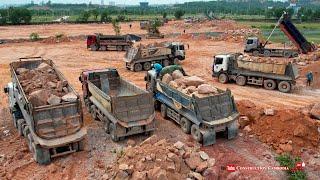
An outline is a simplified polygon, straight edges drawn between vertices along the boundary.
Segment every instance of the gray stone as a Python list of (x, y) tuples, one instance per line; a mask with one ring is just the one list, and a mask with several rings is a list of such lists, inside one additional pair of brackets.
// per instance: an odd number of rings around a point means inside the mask
[(48, 104), (52, 105), (56, 105), (60, 104), (61, 100), (61, 98), (55, 95), (51, 94), (49, 98), (47, 100)]
[(63, 96), (62, 99), (63, 101), (70, 102), (76, 102), (77, 101), (77, 97), (74, 93), (70, 92), (72, 93), (69, 93)]
[(203, 151), (200, 151), (199, 154), (201, 158), (201, 159), (206, 160), (210, 159), (209, 158), (208, 154)]
[(178, 141), (174, 144), (174, 148), (175, 147), (180, 150), (183, 149), (185, 144), (180, 141)]

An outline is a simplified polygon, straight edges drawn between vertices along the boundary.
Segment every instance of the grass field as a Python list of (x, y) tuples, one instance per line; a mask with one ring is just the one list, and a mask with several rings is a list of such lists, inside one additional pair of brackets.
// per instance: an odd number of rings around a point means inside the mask
[[(317, 43), (320, 43), (320, 23), (315, 23), (296, 23), (295, 24), (298, 29), (306, 38), (309, 41)], [(254, 28), (258, 28), (263, 32), (263, 36), (266, 38), (268, 37), (274, 27), (275, 23), (265, 22), (254, 22), (244, 21), (240, 21), (239, 23), (247, 25)], [(270, 39), (274, 42), (284, 42), (289, 40), (287, 38), (282, 31), (278, 28)]]

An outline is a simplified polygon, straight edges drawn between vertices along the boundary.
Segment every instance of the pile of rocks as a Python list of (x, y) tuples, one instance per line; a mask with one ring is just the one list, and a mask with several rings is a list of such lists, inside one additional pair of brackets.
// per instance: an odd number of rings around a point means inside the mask
[(199, 150), (198, 148), (190, 147), (179, 141), (175, 143), (169, 142), (165, 139), (160, 140), (154, 135), (135, 147), (128, 146), (125, 150), (123, 154), (114, 165), (111, 165), (110, 168), (104, 176), (105, 178), (110, 179), (122, 180), (127, 179), (152, 179), (156, 180), (177, 179), (187, 179), (185, 178), (200, 180), (204, 179), (204, 177), (209, 176), (213, 172), (211, 167), (213, 167), (215, 163), (215, 159), (211, 158), (204, 152)]
[(221, 34), (218, 38), (220, 40), (230, 41), (235, 42), (240, 42), (244, 41), (247, 37), (252, 36), (258, 36), (262, 33), (261, 32), (259, 29), (253, 28), (242, 28), (240, 29), (228, 30)]
[(55, 105), (59, 104), (64, 101), (69, 102), (74, 102), (77, 100), (77, 96), (72, 92), (68, 88), (68, 82), (65, 80), (60, 80), (55, 71), (49, 64), (45, 63), (41, 63), (38, 67), (33, 69), (19, 68), (16, 69), (16, 72), (21, 85), (28, 99), (32, 104), (35, 107), (46, 105)]
[(172, 74), (168, 73), (165, 74), (162, 78), (162, 82), (167, 84), (172, 87), (189, 96), (190, 96), (194, 95), (198, 97), (202, 97), (211, 96), (219, 93), (217, 88), (214, 87), (208, 84), (207, 83), (206, 85), (204, 80), (196, 76), (184, 76), (182, 72), (178, 70), (174, 70)]

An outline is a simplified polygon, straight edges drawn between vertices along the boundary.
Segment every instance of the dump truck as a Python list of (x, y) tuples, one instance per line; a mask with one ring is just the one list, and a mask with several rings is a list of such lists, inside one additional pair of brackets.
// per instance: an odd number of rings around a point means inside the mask
[[(29, 150), (33, 153), (34, 160), (40, 164), (46, 164), (50, 163), (52, 158), (83, 150), (83, 142), (86, 135), (86, 130), (83, 126), (83, 118), (81, 102), (80, 98), (73, 88), (66, 80), (62, 73), (57, 68), (52, 60), (46, 60), (40, 57), (36, 57), (32, 58), (20, 58), (20, 61), (17, 61), (10, 63), (10, 67), (12, 80), (4, 89), (5, 93), (7, 93), (9, 97), (9, 108), (12, 115), (13, 124), (17, 128), (19, 135), (23, 136), (26, 138)], [(47, 104), (45, 98), (37, 99), (33, 95), (37, 93), (44, 92), (44, 90), (38, 90), (33, 92), (29, 95), (28, 84), (36, 83), (36, 88), (51, 89), (48, 91), (54, 91), (53, 87), (48, 87), (50, 83), (47, 84), (39, 83), (41, 81), (39, 77), (33, 79), (30, 74), (34, 74), (39, 66), (51, 67), (41, 72), (41, 77), (44, 72), (49, 71), (52, 71), (48, 73), (50, 77), (56, 77), (60, 82), (64, 82), (64, 91), (69, 93), (61, 99), (68, 98), (65, 100), (57, 101), (53, 104)], [(43, 104), (37, 104), (42, 101), (45, 103)], [(43, 95), (39, 97), (46, 97)]]
[(135, 41), (140, 41), (141, 39), (141, 37), (134, 35), (130, 34), (126, 35), (118, 35), (120, 36), (114, 35), (110, 35), (97, 34), (93, 35), (88, 35), (87, 38), (87, 48), (93, 51), (97, 51), (100, 50), (105, 51), (110, 50), (125, 51), (133, 45)]
[[(191, 134), (194, 139), (205, 146), (211, 145), (215, 143), (217, 133), (221, 133), (228, 139), (232, 139), (236, 137), (238, 132), (237, 120), (239, 115), (235, 102), (230, 90), (224, 91), (220, 89), (217, 89), (217, 93), (208, 95), (203, 97), (197, 96), (193, 94), (189, 95), (186, 94), (178, 88), (175, 88), (163, 82), (161, 75), (157, 73), (155, 69), (153, 69), (148, 71), (145, 77), (146, 85), (146, 89), (150, 92), (152, 92), (155, 100), (155, 108), (160, 111), (162, 117), (171, 119), (181, 126), (182, 131), (188, 134)], [(172, 65), (162, 69), (163, 72), (166, 68), (166, 73), (171, 73), (175, 71), (174, 66), (178, 68), (186, 77), (187, 75), (181, 66)], [(167, 71), (169, 67), (171, 69)]]
[[(285, 12), (280, 18), (272, 31), (268, 37), (265, 43), (261, 42), (258, 37), (249, 37), (246, 41), (245, 48), (244, 52), (249, 53), (250, 53), (254, 56), (277, 57), (284, 57), (289, 58), (298, 57), (300, 53), (307, 54), (316, 50), (316, 49), (315, 45), (307, 41), (305, 37), (302, 34), (291, 21), (289, 15)], [(276, 49), (266, 48), (267, 43), (268, 45), (269, 40), (277, 27), (280, 27), (280, 29), (288, 38), (295, 46), (298, 50), (286, 49)]]
[(126, 68), (132, 71), (138, 72), (139, 71), (145, 70), (146, 71), (150, 70), (153, 63), (159, 63), (163, 65), (164, 66), (168, 66), (174, 64), (179, 64), (180, 62), (181, 61), (185, 59), (185, 48), (183, 43), (177, 42), (172, 42), (168, 43), (165, 43), (158, 45), (131, 47), (126, 53), (125, 58)]
[(110, 69), (92, 70), (87, 70), (82, 72), (79, 79), (82, 84), (83, 96), (86, 107), (94, 119), (102, 121), (106, 132), (111, 135), (111, 139), (116, 142), (125, 137), (130, 135), (143, 133), (148, 134), (152, 133), (155, 128), (155, 113), (154, 111), (152, 94), (140, 88), (120, 77), (116, 69), (108, 68)]
[(257, 62), (244, 60), (242, 53), (228, 53), (224, 54), (215, 55), (212, 70), (214, 77), (218, 77), (219, 83), (227, 83), (230, 81), (235, 81), (237, 85), (244, 86), (247, 84), (262, 86), (268, 90), (273, 90), (277, 88), (280, 92), (286, 93), (290, 92), (296, 81), (295, 81), (298, 77), (298, 71), (296, 67), (291, 63), (282, 64), (270, 63)]

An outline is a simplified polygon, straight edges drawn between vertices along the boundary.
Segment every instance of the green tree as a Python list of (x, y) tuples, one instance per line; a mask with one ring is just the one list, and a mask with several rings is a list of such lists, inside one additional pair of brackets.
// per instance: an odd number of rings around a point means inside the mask
[(167, 17), (167, 12), (164, 12), (162, 15), (165, 20)]
[(112, 20), (111, 16), (109, 16), (108, 10), (107, 12), (106, 10), (102, 12), (101, 15), (101, 22), (112, 22)]
[(112, 22), (113, 28), (115, 32), (116, 35), (120, 35), (121, 31), (120, 33), (121, 30), (121, 27), (119, 23), (120, 22), (116, 20), (118, 19), (113, 19)]
[(178, 11), (175, 11), (174, 15), (176, 19), (181, 19), (182, 17), (183, 15), (184, 17), (185, 11), (181, 10), (176, 10)]
[(98, 20), (99, 12), (97, 9), (93, 9), (95, 10), (91, 10), (91, 14), (92, 14), (96, 22)]
[(85, 11), (81, 12), (81, 13), (78, 18), (77, 20), (79, 21), (86, 22), (87, 22), (90, 16), (90, 13), (88, 11)]
[(9, 20), (10, 20), (12, 24), (29, 24), (32, 18), (31, 10), (30, 12), (28, 9), (24, 8), (9, 8)]
[(126, 17), (123, 15), (118, 15), (117, 17), (117, 21), (120, 22), (122, 22), (126, 20)]
[(5, 25), (7, 22), (7, 11), (5, 10), (0, 10), (0, 25)]

